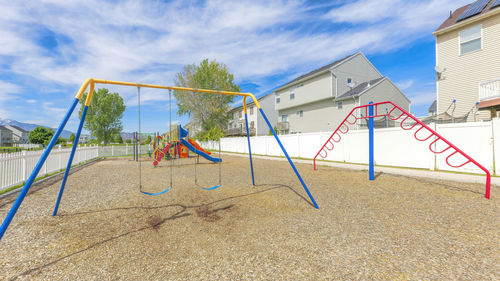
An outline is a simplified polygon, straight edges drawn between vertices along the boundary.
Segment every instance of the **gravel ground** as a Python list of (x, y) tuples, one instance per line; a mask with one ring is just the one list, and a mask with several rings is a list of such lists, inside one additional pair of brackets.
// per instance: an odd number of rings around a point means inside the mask
[[(202, 190), (194, 184), (194, 159), (185, 159), (173, 167), (174, 174), (172, 190), (161, 196), (147, 196), (139, 193), (137, 164), (129, 159), (117, 159), (101, 161), (77, 171), (71, 175), (57, 217), (50, 216), (60, 185), (60, 177), (35, 186), (27, 197), (0, 243), (0, 279), (37, 280), (381, 280), (500, 280), (500, 188), (492, 187), (492, 200), (483, 199), (484, 186), (381, 174), (372, 182), (367, 181), (367, 172), (321, 167), (320, 171), (313, 171), (310, 165), (297, 165), (321, 209), (315, 210), (287, 162), (255, 159), (257, 186), (252, 188), (248, 158), (235, 156), (223, 156), (222, 187), (212, 191)], [(164, 161), (156, 169), (148, 162), (143, 164), (142, 179), (144, 190), (158, 193), (169, 185), (170, 169)], [(202, 162), (197, 167), (200, 185), (210, 186), (218, 184), (218, 165)], [(0, 220), (4, 219), (17, 193), (0, 199)]]

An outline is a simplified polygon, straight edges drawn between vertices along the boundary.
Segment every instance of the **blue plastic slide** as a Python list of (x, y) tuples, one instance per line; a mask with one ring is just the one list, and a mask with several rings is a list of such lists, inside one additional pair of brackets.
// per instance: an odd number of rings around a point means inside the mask
[(188, 149), (201, 156), (210, 161), (215, 162), (222, 162), (222, 159), (213, 157), (209, 155), (204, 152), (197, 149), (187, 141), (185, 139), (181, 138), (181, 141), (182, 145), (186, 146)]

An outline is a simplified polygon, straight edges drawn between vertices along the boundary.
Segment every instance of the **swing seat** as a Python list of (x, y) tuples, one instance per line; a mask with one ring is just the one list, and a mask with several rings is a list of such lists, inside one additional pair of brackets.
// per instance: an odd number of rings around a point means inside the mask
[(212, 187), (204, 187), (199, 185), (197, 186), (205, 190), (214, 190), (220, 187), (221, 187), (221, 185), (217, 185)]
[(141, 190), (140, 192), (146, 195), (154, 196), (163, 194), (169, 191), (171, 189), (169, 188), (166, 189), (160, 192), (156, 193), (152, 193), (146, 192)]

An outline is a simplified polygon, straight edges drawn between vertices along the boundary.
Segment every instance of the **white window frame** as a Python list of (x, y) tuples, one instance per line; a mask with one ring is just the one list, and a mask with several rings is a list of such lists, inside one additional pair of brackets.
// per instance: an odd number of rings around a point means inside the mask
[(342, 101), (337, 101), (337, 109), (342, 109), (343, 105)]
[(278, 93), (276, 93), (276, 103), (280, 103), (280, 94)]
[(299, 118), (302, 117), (303, 117), (303, 110), (298, 110), (296, 113), (296, 114)]
[[(467, 28), (459, 32), (458, 33), (458, 55), (461, 56), (480, 51), (483, 49), (483, 31), (482, 24), (478, 24)], [(462, 42), (461, 35), (461, 33), (467, 30), (478, 27), (479, 25), (480, 31), (480, 37), (473, 38), (466, 41)], [(478, 39), (480, 39), (480, 48), (475, 50), (464, 53), (462, 53), (462, 45), (463, 43), (467, 43)]]
[(254, 106), (251, 106), (249, 112), (250, 110), (250, 115), (253, 115), (254, 110)]
[(290, 88), (290, 100), (293, 100), (295, 97), (295, 87), (291, 87), (293, 88)]
[(281, 116), (281, 122), (288, 122), (288, 114), (284, 114), (282, 115)]

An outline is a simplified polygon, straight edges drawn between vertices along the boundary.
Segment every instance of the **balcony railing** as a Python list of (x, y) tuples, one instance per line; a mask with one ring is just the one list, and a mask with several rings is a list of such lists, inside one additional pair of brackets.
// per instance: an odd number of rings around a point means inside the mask
[(285, 131), (289, 130), (289, 122), (278, 122), (277, 125), (277, 130), (281, 131)]
[(496, 98), (500, 98), (500, 78), (494, 80), (483, 82), (479, 84), (479, 100), (482, 101), (491, 99)]
[[(225, 135), (228, 136), (246, 136), (246, 128), (244, 127), (241, 128), (239, 127), (235, 128), (228, 129), (225, 131)], [(250, 136), (255, 136), (256, 132), (256, 129), (254, 128), (249, 128), (249, 132)]]

